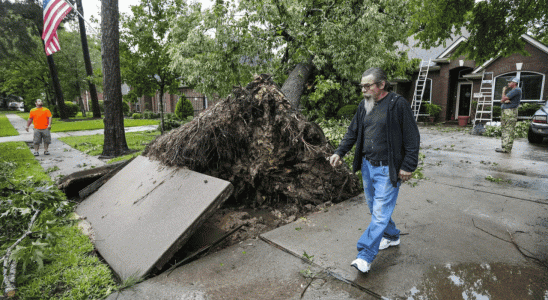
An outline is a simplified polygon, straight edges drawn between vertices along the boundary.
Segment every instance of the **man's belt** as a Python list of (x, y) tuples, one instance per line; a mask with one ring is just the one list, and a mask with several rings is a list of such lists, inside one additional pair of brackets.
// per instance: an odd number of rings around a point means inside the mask
[(378, 167), (381, 166), (388, 166), (388, 161), (382, 160), (372, 160), (368, 159), (368, 160), (372, 166)]

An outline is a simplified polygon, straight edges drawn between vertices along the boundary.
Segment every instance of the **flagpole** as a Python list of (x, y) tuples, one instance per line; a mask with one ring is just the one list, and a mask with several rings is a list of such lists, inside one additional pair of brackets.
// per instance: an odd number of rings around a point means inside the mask
[(81, 17), (84, 22), (93, 30), (96, 35), (100, 35), (99, 34), (91, 24), (87, 21), (85, 19), (80, 13), (72, 4), (65, 0), (62, 0), (65, 2), (77, 13), (79, 17)]

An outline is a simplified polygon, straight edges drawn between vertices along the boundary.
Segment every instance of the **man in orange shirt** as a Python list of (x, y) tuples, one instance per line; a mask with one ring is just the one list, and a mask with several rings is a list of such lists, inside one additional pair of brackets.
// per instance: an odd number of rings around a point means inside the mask
[(37, 99), (35, 105), (36, 103), (36, 108), (34, 108), (30, 111), (29, 118), (27, 124), (26, 130), (28, 133), (31, 122), (34, 124), (34, 136), (33, 140), (34, 146), (34, 155), (37, 156), (40, 154), (38, 152), (40, 144), (43, 140), (45, 150), (43, 155), (49, 155), (48, 148), (51, 141), (51, 136), (50, 131), (51, 127), (52, 115), (49, 109), (42, 107), (43, 105), (42, 100)]

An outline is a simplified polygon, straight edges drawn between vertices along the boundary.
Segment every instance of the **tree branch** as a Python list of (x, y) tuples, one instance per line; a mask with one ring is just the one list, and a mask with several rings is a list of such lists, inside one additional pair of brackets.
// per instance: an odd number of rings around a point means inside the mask
[(6, 254), (1, 258), (4, 260), (3, 267), (3, 282), (5, 286), (5, 295), (12, 298), (15, 294), (16, 288), (16, 281), (15, 283), (17, 262), (11, 259), (10, 258), (12, 250), (28, 236), (33, 232), (31, 230), (37, 218), (41, 211), (40, 210), (36, 210), (30, 221), (27, 231), (12, 245), (6, 250)]

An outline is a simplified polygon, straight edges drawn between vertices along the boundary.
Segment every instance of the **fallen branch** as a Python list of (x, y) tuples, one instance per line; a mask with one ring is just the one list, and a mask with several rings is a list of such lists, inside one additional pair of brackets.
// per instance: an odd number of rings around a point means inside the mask
[(535, 261), (546, 268), (548, 268), (548, 264), (545, 262), (535, 257), (527, 255), (523, 252), (519, 246), (518, 246), (509, 230), (507, 228), (507, 231), (510, 237), (511, 241), (511, 242), (518, 251), (519, 252), (525, 257), (531, 259)]
[(2, 259), (4, 260), (3, 267), (3, 282), (5, 286), (5, 295), (8, 297), (14, 297), (16, 290), (16, 274), (17, 262), (11, 259), (10, 258), (12, 250), (28, 236), (33, 232), (31, 230), (37, 218), (41, 211), (40, 210), (36, 210), (30, 221), (27, 231), (12, 245), (6, 250), (6, 253)]
[[(513, 244), (513, 246), (517, 249), (520, 254), (526, 258), (532, 259), (533, 260), (539, 264), (547, 268), (548, 268), (548, 264), (545, 262), (535, 257), (528, 255), (523, 252), (521, 247), (516, 243), (512, 235), (508, 229), (507, 230), (511, 240), (509, 241), (503, 238), (497, 236), (475, 225), (474, 219), (473, 218), (472, 220), (474, 227), (485, 233), (505, 242)], [(528, 250), (523, 248), (523, 250), (527, 251), (528, 253), (532, 254), (532, 252)]]

